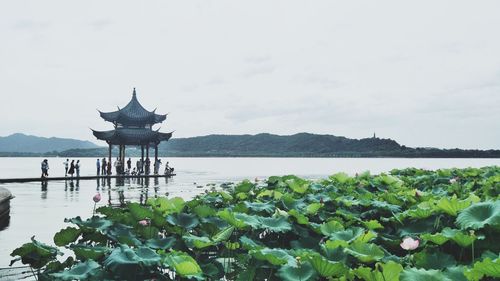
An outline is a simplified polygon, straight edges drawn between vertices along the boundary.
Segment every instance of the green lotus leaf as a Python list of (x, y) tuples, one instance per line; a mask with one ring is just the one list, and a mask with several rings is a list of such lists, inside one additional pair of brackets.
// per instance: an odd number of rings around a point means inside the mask
[(468, 279), (473, 281), (480, 280), (485, 276), (497, 278), (500, 278), (500, 255), (498, 258), (494, 259), (489, 258), (489, 257), (475, 263), (472, 269), (469, 269), (464, 272), (464, 274)]
[(464, 274), (466, 270), (464, 266), (452, 266), (454, 267), (449, 267), (445, 269), (444, 274), (450, 279), (454, 281), (468, 281), (468, 280)]
[(111, 240), (131, 246), (137, 246), (142, 244), (140, 240), (139, 241), (133, 231), (132, 227), (121, 224), (115, 224), (107, 231), (107, 235)]
[(194, 247), (198, 249), (202, 249), (208, 247), (213, 246), (215, 243), (207, 237), (201, 237), (190, 234), (189, 234), (182, 237), (183, 239), (189, 247)]
[(275, 207), (274, 204), (270, 203), (255, 202), (251, 202), (245, 201), (244, 204), (245, 206), (253, 211), (258, 212), (266, 212), (270, 214), (274, 212)]
[(297, 223), (304, 225), (308, 225), (309, 223), (309, 218), (305, 216), (305, 215), (298, 211), (294, 209), (291, 210), (287, 213), (292, 216), (296, 219)]
[(199, 205), (193, 208), (193, 212), (201, 218), (205, 218), (210, 216), (214, 216), (216, 213), (216, 211), (212, 208), (206, 205)]
[(260, 226), (261, 222), (260, 221), (259, 216), (255, 215), (250, 215), (243, 213), (234, 213), (234, 218), (243, 222), (244, 224), (249, 226), (253, 228), (253, 229), (257, 229), (261, 228)]
[(157, 198), (150, 198), (147, 200), (147, 204), (153, 207), (153, 209), (157, 210), (161, 212), (165, 215), (178, 213), (182, 211), (186, 204), (183, 199), (179, 197), (175, 197), (170, 199), (163, 197), (159, 197)]
[(364, 229), (357, 227), (353, 227), (342, 231), (338, 231), (331, 234), (330, 235), (330, 239), (333, 240), (341, 240), (345, 241), (349, 243), (353, 241), (365, 233)]
[(57, 280), (67, 281), (78, 280), (85, 280), (91, 278), (95, 278), (103, 273), (100, 265), (96, 262), (92, 260), (88, 260), (77, 264), (67, 270), (57, 273), (50, 274), (50, 276), (55, 278)]
[(384, 251), (378, 246), (374, 244), (366, 243), (357, 241), (353, 243), (348, 247), (344, 249), (344, 252), (351, 255), (355, 257), (359, 260), (364, 263), (368, 263), (380, 260), (385, 256)]
[(481, 229), (488, 225), (500, 230), (500, 201), (491, 202), (487, 202), (477, 203), (472, 205), (460, 213), (456, 220), (457, 224), (463, 229)]
[(284, 194), (278, 191), (272, 190), (265, 190), (261, 192), (257, 195), (257, 198), (268, 197), (275, 198), (273, 199), (280, 200), (283, 195)]
[[(19, 256), (23, 264), (28, 264), (32, 267), (37, 269), (42, 267), (51, 261), (56, 259), (57, 255), (61, 254), (57, 248), (49, 246), (38, 241), (33, 238), (35, 236), (31, 237), (32, 242), (23, 244), (21, 247), (17, 248), (10, 254), (12, 257)], [(14, 259), (16, 260), (11, 261), (11, 265), (19, 259)]]
[(471, 245), (477, 238), (475, 235), (472, 235), (466, 234), (459, 230), (453, 229), (447, 227), (443, 229), (441, 233), (446, 237), (452, 240), (462, 247), (467, 247)]
[(200, 222), (196, 215), (192, 214), (182, 213), (176, 213), (178, 214), (173, 214), (169, 215), (166, 217), (166, 221), (172, 225), (180, 227), (186, 229), (192, 229), (199, 225)]
[(55, 245), (60, 246), (64, 246), (69, 244), (77, 240), (81, 233), (81, 230), (76, 228), (71, 227), (67, 227), (67, 228), (61, 230), (54, 235), (54, 241)]
[(231, 226), (223, 229), (213, 236), (212, 239), (215, 243), (217, 243), (228, 240), (231, 236), (234, 230), (234, 228), (235, 227)]
[(405, 215), (411, 218), (422, 219), (428, 218), (429, 217), (434, 214), (434, 209), (427, 207), (428, 208), (416, 207), (418, 208), (408, 210), (404, 212), (404, 216)]
[(157, 238), (149, 239), (145, 241), (144, 245), (153, 249), (168, 249), (172, 248), (177, 240), (176, 238), (172, 237), (166, 237), (164, 238)]
[(255, 187), (255, 184), (254, 184), (248, 180), (245, 180), (241, 182), (234, 187), (236, 193), (241, 193), (239, 192), (246, 193), (247, 193)]
[(72, 251), (74, 252), (77, 259), (82, 260), (92, 260), (96, 261), (103, 257), (106, 254), (111, 251), (111, 249), (107, 247), (97, 246), (90, 246), (82, 244), (79, 244), (71, 246)]
[(286, 193), (288, 194), (283, 195), (281, 199), (281, 201), (286, 210), (290, 210), (294, 209), (298, 210), (302, 210), (307, 206), (303, 198), (301, 199), (294, 198), (292, 194)]
[(303, 194), (308, 190), (309, 186), (309, 182), (305, 180), (298, 178), (293, 178), (295, 179), (290, 179), (285, 181), (285, 182), (288, 186), (291, 189), (295, 192), (301, 194)]
[(243, 220), (235, 218), (235, 213), (234, 213), (227, 209), (224, 209), (224, 210), (217, 212), (217, 216), (219, 217), (231, 225), (239, 229), (246, 227), (247, 225)]
[(265, 248), (261, 249), (248, 251), (250, 255), (259, 260), (264, 260), (274, 265), (288, 265), (296, 268), (297, 264), (296, 259), (288, 253), (288, 251), (281, 249), (276, 249)]
[(306, 213), (309, 215), (316, 215), (320, 208), (324, 206), (323, 205), (322, 203), (312, 203), (308, 205), (307, 205), (305, 209)]
[(265, 247), (262, 243), (254, 241), (246, 236), (241, 236), (240, 239), (239, 239), (242, 244), (243, 248), (247, 250), (261, 249)]
[(257, 268), (255, 267), (249, 267), (239, 273), (236, 279), (236, 281), (254, 281), (255, 279)]
[(450, 279), (444, 274), (444, 273), (438, 270), (427, 270), (423, 269), (409, 268), (410, 269), (406, 269), (401, 273), (400, 280), (401, 281), (455, 281)]
[(136, 276), (145, 267), (153, 267), (159, 265), (160, 257), (157, 253), (150, 249), (145, 247), (141, 247), (134, 250), (125, 245), (121, 245), (119, 248), (115, 248), (108, 257), (104, 260), (103, 265), (115, 275), (123, 279), (130, 279), (131, 276)]
[(337, 173), (333, 175), (329, 176), (329, 179), (338, 183), (343, 184), (349, 181), (350, 178), (348, 174), (344, 173), (340, 172), (342, 173)]
[(143, 206), (138, 203), (129, 203), (128, 202), (127, 207), (130, 211), (130, 213), (136, 221), (147, 219), (145, 218), (151, 219), (153, 216), (153, 210), (147, 207)]
[(426, 251), (422, 251), (414, 255), (415, 264), (418, 268), (431, 269), (444, 269), (455, 266), (456, 262), (453, 256), (439, 251), (432, 252)]
[(343, 263), (330, 261), (318, 254), (310, 258), (310, 263), (320, 276), (325, 277), (330, 277), (335, 276), (337, 277), (345, 274), (349, 269)]
[(425, 240), (428, 241), (430, 241), (438, 245), (441, 245), (449, 241), (449, 238), (445, 236), (440, 233), (433, 234), (425, 233), (427, 234), (422, 234), (420, 237)]
[(163, 259), (164, 263), (165, 263), (178, 274), (182, 277), (190, 278), (194, 277), (195, 278), (201, 278), (202, 274), (202, 270), (196, 261), (190, 256), (183, 252), (173, 251), (165, 255)]
[(384, 228), (383, 225), (381, 225), (379, 221), (375, 220), (369, 220), (371, 221), (367, 221), (363, 222), (363, 225), (367, 228), (371, 230), (382, 229)]
[(282, 266), (278, 271), (277, 274), (282, 280), (289, 281), (307, 281), (316, 280), (316, 272), (313, 268), (309, 262), (302, 262), (296, 267), (291, 266), (287, 265)]
[[(324, 223), (320, 225), (320, 230), (323, 235), (328, 236), (335, 234), (337, 234), (335, 238), (340, 240), (344, 240), (346, 239), (340, 239), (339, 237), (347, 238), (349, 234), (353, 234), (353, 231), (348, 230), (349, 233), (345, 233), (344, 230), (344, 226), (339, 222), (335, 220), (331, 220), (329, 221)], [(351, 239), (346, 240), (346, 241), (350, 240)]]
[(385, 264), (377, 263), (375, 271), (368, 267), (360, 267), (354, 270), (354, 274), (358, 277), (366, 281), (399, 281), (401, 272), (403, 271), (403, 267), (399, 264), (392, 261)]
[(452, 216), (457, 216), (458, 212), (465, 209), (471, 205), (472, 201), (470, 200), (459, 200), (456, 195), (453, 195), (450, 199), (445, 197), (441, 198), (437, 203), (436, 206), (436, 210), (442, 211)]
[(261, 224), (261, 228), (267, 229), (268, 230), (272, 232), (286, 232), (292, 230), (291, 225), (285, 217), (280, 217), (274, 218), (276, 217), (262, 217), (260, 220)]
[(113, 225), (113, 222), (107, 219), (95, 216), (94, 216), (90, 218), (85, 221), (82, 220), (81, 217), (77, 216), (77, 217), (70, 219), (65, 219), (65, 222), (70, 222), (77, 225), (81, 228), (88, 229), (93, 229), (101, 231), (105, 231)]

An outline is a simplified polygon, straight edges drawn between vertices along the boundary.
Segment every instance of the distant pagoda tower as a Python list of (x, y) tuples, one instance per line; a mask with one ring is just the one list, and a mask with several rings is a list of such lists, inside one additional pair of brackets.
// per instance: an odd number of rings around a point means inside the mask
[(125, 161), (125, 146), (141, 146), (141, 158), (144, 164), (144, 151), (146, 148), (146, 157), (149, 158), (149, 151), (150, 147), (154, 147), (155, 151), (155, 164), (158, 157), (158, 145), (163, 141), (167, 141), (172, 137), (172, 132), (168, 133), (163, 133), (152, 129), (153, 125), (160, 123), (166, 120), (167, 115), (155, 114), (156, 109), (152, 111), (146, 110), (138, 101), (135, 88), (134, 87), (131, 101), (123, 108), (112, 112), (103, 112), (99, 111), (101, 117), (106, 121), (113, 123), (115, 130), (103, 131), (97, 131), (92, 129), (94, 135), (97, 139), (105, 141), (109, 146), (109, 161), (111, 161), (112, 155), (112, 146), (116, 144), (119, 148), (119, 158), (123, 164)]

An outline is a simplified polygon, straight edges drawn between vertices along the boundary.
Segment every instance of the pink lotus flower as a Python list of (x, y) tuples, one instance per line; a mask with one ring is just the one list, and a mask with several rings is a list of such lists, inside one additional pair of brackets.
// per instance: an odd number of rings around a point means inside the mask
[(418, 248), (419, 244), (419, 240), (418, 239), (414, 239), (410, 237), (405, 237), (400, 245), (401, 247), (402, 248), (409, 251), (413, 250), (417, 248)]
[(148, 226), (149, 225), (149, 221), (147, 220), (142, 220), (138, 222), (140, 225), (144, 226)]
[(101, 196), (100, 193), (96, 193), (98, 194), (94, 195), (93, 200), (95, 203), (99, 202), (101, 200)]

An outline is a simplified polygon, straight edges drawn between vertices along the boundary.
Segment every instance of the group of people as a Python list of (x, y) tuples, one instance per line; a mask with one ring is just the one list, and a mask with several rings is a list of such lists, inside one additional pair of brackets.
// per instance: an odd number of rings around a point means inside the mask
[[(129, 157), (127, 161), (122, 162), (118, 156), (113, 164), (113, 166), (115, 169), (116, 175), (149, 175), (151, 172), (151, 161), (148, 156), (144, 161), (141, 159), (137, 159), (135, 167), (132, 167), (132, 161)], [(112, 163), (104, 158), (96, 160), (96, 166), (97, 176), (106, 175), (111, 175), (112, 173)], [(153, 165), (153, 172), (155, 175), (159, 174), (160, 168), (162, 164), (161, 159), (157, 159)], [(164, 172), (166, 174), (172, 174), (174, 169), (169, 166), (167, 161)]]
[(69, 162), (69, 159), (66, 159), (63, 163), (65, 170), (65, 177), (69, 176), (67, 175), (69, 174), (72, 178), (76, 172), (76, 177), (80, 177), (80, 169), (81, 167), (80, 160), (77, 160), (75, 164), (75, 160), (71, 160), (71, 162)]
[[(132, 168), (132, 162), (130, 157), (124, 164), (118, 157), (113, 165), (117, 175), (149, 175), (151, 172), (151, 160), (147, 157), (144, 162), (140, 159), (137, 159), (136, 166)], [(66, 178), (69, 174), (72, 178), (76, 173), (76, 177), (80, 177), (80, 169), (81, 167), (80, 160), (72, 160), (66, 159), (63, 163), (65, 171), (65, 176)], [(96, 166), (97, 176), (112, 175), (112, 163), (104, 158), (96, 160)], [(41, 163), (42, 178), (48, 177), (49, 164), (47, 159), (44, 159)], [(158, 175), (162, 164), (161, 159), (157, 159), (153, 165), (153, 174)], [(174, 168), (170, 167), (168, 162), (166, 162), (164, 172), (165, 175), (169, 175), (173, 174)]]

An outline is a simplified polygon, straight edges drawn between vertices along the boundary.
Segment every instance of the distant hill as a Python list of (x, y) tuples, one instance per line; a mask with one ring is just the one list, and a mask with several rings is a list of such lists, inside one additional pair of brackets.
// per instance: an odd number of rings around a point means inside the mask
[(160, 152), (172, 155), (180, 155), (184, 154), (195, 155), (222, 156), (322, 156), (350, 153), (365, 153), (375, 151), (386, 152), (402, 150), (402, 146), (393, 140), (387, 139), (372, 138), (360, 139), (351, 139), (330, 135), (323, 135), (304, 133), (285, 136), (269, 134), (264, 133), (255, 135), (214, 135), (186, 138), (173, 139), (160, 145)]
[[(391, 139), (374, 138), (354, 139), (339, 136), (301, 133), (287, 136), (268, 134), (246, 135), (213, 135), (185, 138), (172, 139), (160, 145), (158, 154), (162, 157), (168, 156), (173, 157), (371, 157), (460, 158), (500, 158), (500, 150), (474, 150), (452, 149), (422, 148), (412, 148), (402, 145)], [(107, 157), (107, 148), (98, 146), (90, 142), (53, 138), (40, 138), (43, 142), (28, 146), (20, 146), (24, 142), (18, 141), (18, 147), (6, 152), (2, 142), (4, 138), (0, 138), (0, 156), (50, 156), (73, 157)], [(129, 147), (125, 155), (133, 157), (140, 156), (140, 149)], [(29, 138), (39, 138), (17, 134), (6, 138), (11, 138), (17, 135), (18, 139)], [(37, 146), (45, 147), (37, 152), (32, 148)], [(116, 146), (112, 154), (117, 156)], [(152, 150), (149, 155), (153, 155)]]
[(36, 153), (59, 152), (70, 149), (82, 149), (97, 148), (98, 146), (92, 142), (73, 139), (51, 137), (51, 138), (40, 137), (18, 133), (4, 137), (0, 137), (0, 152), (17, 153)]

